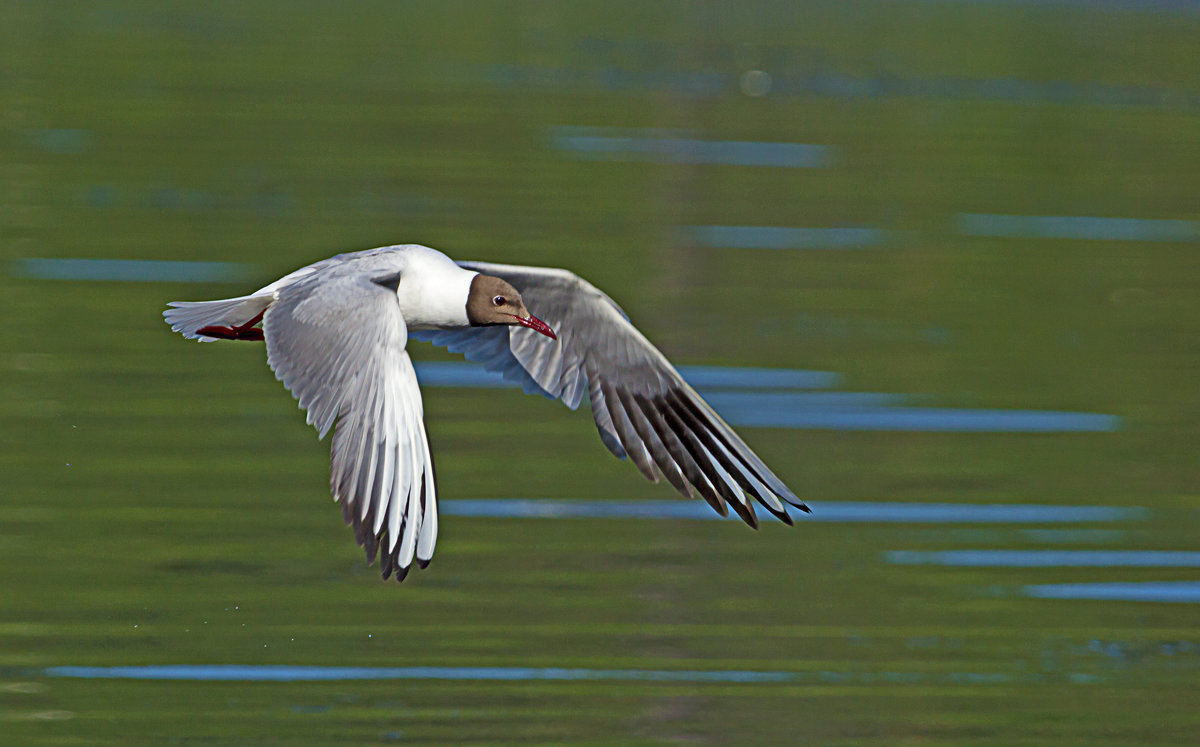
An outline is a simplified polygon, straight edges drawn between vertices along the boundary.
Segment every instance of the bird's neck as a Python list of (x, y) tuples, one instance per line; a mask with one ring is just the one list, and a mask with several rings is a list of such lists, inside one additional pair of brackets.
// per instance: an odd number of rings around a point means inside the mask
[(466, 270), (452, 264), (448, 267), (422, 268), (421, 282), (408, 282), (402, 277), (397, 289), (397, 294), (406, 326), (411, 330), (455, 328), (469, 326), (466, 308), (466, 302), (472, 280), (478, 273)]

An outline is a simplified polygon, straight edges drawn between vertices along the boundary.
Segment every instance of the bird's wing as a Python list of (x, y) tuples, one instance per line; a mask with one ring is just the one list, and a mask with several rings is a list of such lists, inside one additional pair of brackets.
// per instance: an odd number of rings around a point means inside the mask
[(729, 505), (751, 526), (758, 526), (751, 496), (784, 522), (791, 523), (784, 504), (809, 510), (677, 372), (668, 360), (630, 322), (626, 314), (608, 296), (570, 271), (463, 261), (462, 267), (505, 279), (518, 290), (531, 313), (548, 323), (558, 336), (557, 342), (522, 326), (494, 326), (412, 333), (414, 337), (441, 345), (523, 384), (527, 392), (537, 392), (576, 408), (587, 393), (601, 438), (612, 453), (621, 458), (629, 457), (647, 478), (657, 483), (659, 472), (682, 494), (691, 498), (696, 492), (724, 516)]
[(414, 559), (423, 568), (432, 556), (437, 533), (436, 491), (431, 457), (423, 422), (423, 406), (412, 363), (405, 349), (408, 332), (394, 292), (374, 280), (395, 280), (395, 271), (378, 270), (368, 263), (351, 262), (332, 266), (275, 289), (277, 299), (267, 310), (262, 323), (270, 367), (297, 399), (322, 438), (336, 423), (331, 452), (331, 488), (370, 563), (380, 551), (384, 579), (394, 572), (401, 581)]

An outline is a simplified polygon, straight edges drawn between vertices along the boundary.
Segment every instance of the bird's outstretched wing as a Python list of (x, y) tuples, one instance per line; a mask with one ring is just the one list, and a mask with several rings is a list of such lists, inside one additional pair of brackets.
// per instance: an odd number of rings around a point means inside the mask
[(697, 493), (723, 516), (730, 505), (747, 524), (758, 526), (752, 498), (781, 520), (791, 523), (784, 503), (809, 510), (688, 384), (665, 357), (630, 322), (626, 314), (609, 297), (578, 276), (566, 270), (461, 261), (462, 267), (505, 279), (520, 292), (527, 308), (557, 331), (557, 342), (527, 328), (503, 326), (413, 332), (413, 338), (431, 341), (522, 384), (525, 391), (559, 399), (575, 410), (587, 393), (602, 441), (616, 457), (629, 457), (647, 478), (657, 483), (660, 473), (682, 494), (691, 498)]
[(393, 573), (402, 581), (414, 559), (423, 568), (432, 556), (437, 534), (436, 493), (431, 456), (423, 423), (423, 406), (413, 366), (406, 351), (407, 331), (394, 291), (374, 281), (394, 281), (396, 273), (379, 270), (377, 279), (363, 263), (354, 262), (328, 267), (275, 289), (276, 299), (266, 312), (262, 322), (270, 367), (307, 412), (307, 419), (322, 437), (336, 424), (331, 451), (331, 489), (371, 563), (379, 550), (384, 579)]

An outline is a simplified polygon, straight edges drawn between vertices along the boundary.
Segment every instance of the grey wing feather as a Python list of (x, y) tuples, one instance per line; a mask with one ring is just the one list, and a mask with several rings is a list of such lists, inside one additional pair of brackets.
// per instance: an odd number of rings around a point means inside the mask
[(373, 283), (371, 274), (352, 264), (310, 274), (275, 290), (277, 298), (264, 315), (263, 326), (270, 367), (307, 412), (307, 418), (322, 437), (337, 423), (331, 450), (331, 487), (370, 562), (381, 549), (384, 578), (393, 573), (402, 580), (414, 558), (423, 566), (431, 559), (437, 532), (436, 493), (419, 389), (406, 348), (407, 330), (394, 294)]
[(432, 341), (523, 384), (525, 390), (561, 400), (574, 410), (588, 396), (602, 441), (615, 456), (630, 458), (647, 478), (657, 482), (660, 473), (684, 496), (698, 494), (724, 516), (729, 506), (752, 527), (757, 525), (752, 498), (783, 521), (790, 522), (785, 503), (806, 511), (807, 507), (684, 380), (666, 358), (630, 322), (623, 310), (598, 288), (566, 270), (461, 261), (463, 267), (505, 279), (520, 292), (527, 308), (557, 331), (557, 342), (524, 327), (483, 327), (415, 333), (414, 338)]

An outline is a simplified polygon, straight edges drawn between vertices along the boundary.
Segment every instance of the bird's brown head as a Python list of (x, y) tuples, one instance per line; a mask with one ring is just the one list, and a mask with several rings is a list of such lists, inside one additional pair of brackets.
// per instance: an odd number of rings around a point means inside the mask
[(556, 334), (545, 322), (531, 315), (526, 308), (519, 292), (509, 282), (497, 277), (479, 274), (474, 277), (470, 286), (466, 307), (468, 320), (472, 326), (503, 325), (520, 325), (534, 330), (553, 339), (557, 339)]

